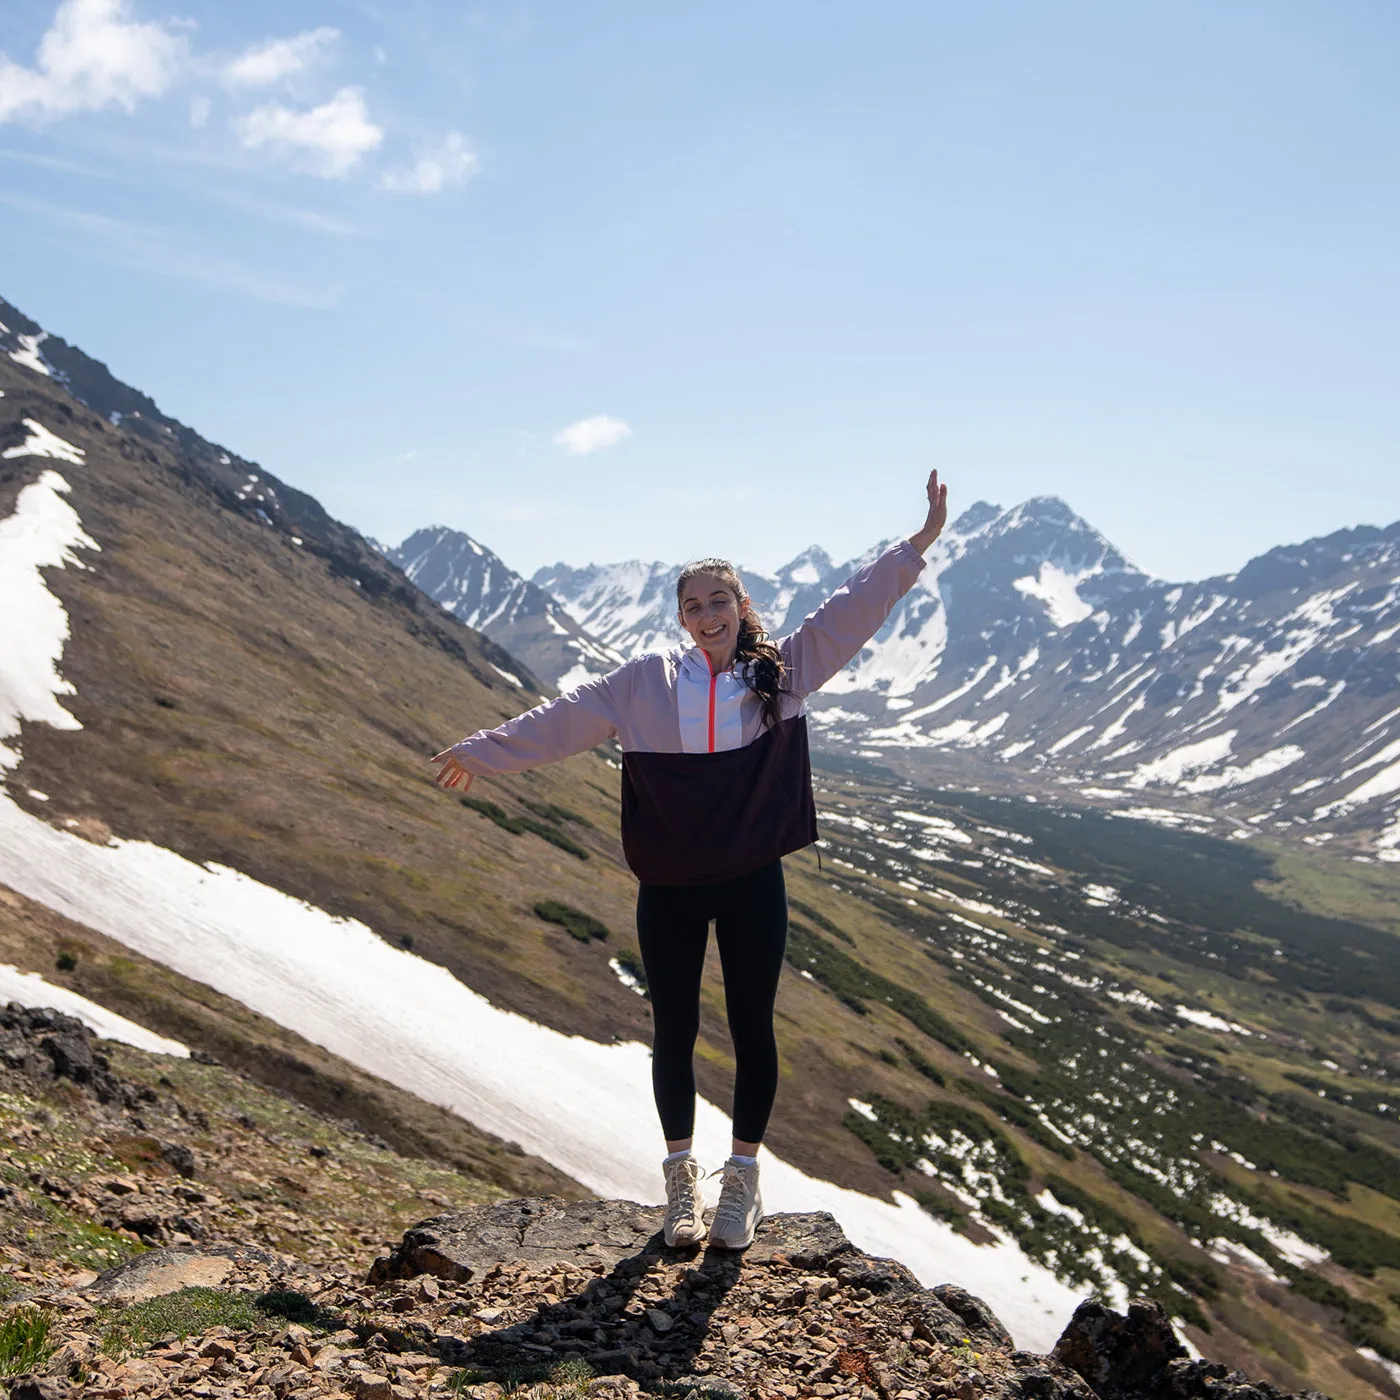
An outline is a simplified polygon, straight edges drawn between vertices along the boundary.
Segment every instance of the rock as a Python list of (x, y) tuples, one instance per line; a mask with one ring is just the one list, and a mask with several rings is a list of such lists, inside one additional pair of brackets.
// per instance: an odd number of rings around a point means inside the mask
[(184, 1287), (195, 1286), (219, 1287), (233, 1270), (233, 1261), (227, 1257), (203, 1254), (183, 1249), (154, 1250), (106, 1270), (86, 1290), (105, 1299), (120, 1299), (133, 1302), (175, 1292)]
[(220, 1287), (239, 1264), (254, 1263), (272, 1267), (278, 1263), (274, 1255), (246, 1246), (227, 1246), (205, 1251), (176, 1248), (151, 1250), (102, 1272), (93, 1282), (81, 1290), (84, 1295), (104, 1300), (139, 1301), (174, 1292), (188, 1286)]
[(932, 1290), (912, 1300), (906, 1313), (913, 1324), (915, 1336), (927, 1343), (936, 1343), (946, 1347), (956, 1347), (970, 1339), (968, 1326), (939, 1299)]
[(802, 1212), (768, 1216), (762, 1223), (753, 1243), (743, 1256), (746, 1261), (756, 1263), (779, 1262), (806, 1269), (824, 1268), (841, 1256), (855, 1253), (854, 1248), (833, 1216), (827, 1212)]
[(612, 1265), (641, 1251), (659, 1235), (663, 1209), (629, 1202), (601, 1201), (567, 1202), (557, 1196), (495, 1202), (433, 1217), (410, 1229), (389, 1257), (374, 1261), (368, 1282), (381, 1283), (426, 1273), (454, 1281), (468, 1281), (492, 1265), (508, 1261), (541, 1262), (567, 1259), (581, 1265), (597, 1262)]
[(1328, 1400), (1318, 1392), (1309, 1390), (1286, 1395), (1268, 1382), (1254, 1382), (1242, 1372), (1229, 1370), (1224, 1364), (1181, 1358), (1168, 1362), (1166, 1393), (1174, 1400)]
[(1009, 1350), (1013, 1347), (1012, 1339), (987, 1304), (957, 1285), (945, 1284), (930, 1290), (945, 1307), (959, 1318), (973, 1338)]
[(352, 1380), (349, 1389), (355, 1400), (393, 1400), (392, 1394), (393, 1388), (388, 1376), (375, 1372), (362, 1372)]
[(43, 1376), (27, 1373), (10, 1379), (9, 1400), (66, 1400), (77, 1393), (66, 1379), (53, 1376)]
[(1168, 1380), (1169, 1362), (1187, 1355), (1161, 1308), (1150, 1300), (1133, 1300), (1125, 1317), (1090, 1299), (1079, 1305), (1052, 1352), (1054, 1359), (1075, 1370), (1103, 1400), (1169, 1400), (1174, 1395)]
[[(666, 1250), (660, 1236), (663, 1208), (624, 1201), (567, 1202), (560, 1198), (548, 1197), (491, 1203), (433, 1217), (412, 1228), (389, 1256), (374, 1261), (367, 1280), (375, 1284), (427, 1274), (465, 1283), (492, 1265), (508, 1262), (542, 1263), (566, 1260), (582, 1268), (596, 1263), (611, 1266), (643, 1253), (659, 1253)], [(802, 1268), (819, 1267), (855, 1251), (831, 1215), (824, 1212), (777, 1214), (766, 1218), (744, 1259), (754, 1263), (786, 1263)], [(877, 1261), (888, 1268), (875, 1270), (885, 1286), (917, 1286), (909, 1272), (891, 1261)]]
[(163, 1143), (161, 1147), (162, 1158), (183, 1178), (192, 1178), (196, 1172), (196, 1161), (193, 1151), (187, 1146), (181, 1144)]
[(664, 1334), (670, 1331), (675, 1324), (675, 1320), (668, 1314), (658, 1309), (648, 1308), (644, 1311), (647, 1319), (658, 1334)]

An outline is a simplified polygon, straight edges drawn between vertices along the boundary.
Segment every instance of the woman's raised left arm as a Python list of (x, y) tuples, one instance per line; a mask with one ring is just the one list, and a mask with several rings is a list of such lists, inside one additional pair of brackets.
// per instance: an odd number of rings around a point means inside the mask
[(932, 471), (927, 482), (928, 512), (923, 527), (889, 548), (845, 582), (788, 637), (779, 642), (787, 672), (786, 687), (801, 697), (816, 691), (849, 663), (882, 625), (924, 567), (923, 554), (939, 536), (947, 519), (947, 487), (939, 483), (937, 471)]

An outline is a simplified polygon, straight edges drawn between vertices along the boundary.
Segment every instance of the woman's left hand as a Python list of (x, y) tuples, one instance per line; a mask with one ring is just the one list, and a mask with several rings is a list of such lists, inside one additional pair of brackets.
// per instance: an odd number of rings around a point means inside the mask
[(927, 481), (928, 513), (923, 528), (907, 537), (921, 553), (926, 551), (942, 532), (947, 520), (947, 486), (939, 482), (937, 469), (931, 471)]

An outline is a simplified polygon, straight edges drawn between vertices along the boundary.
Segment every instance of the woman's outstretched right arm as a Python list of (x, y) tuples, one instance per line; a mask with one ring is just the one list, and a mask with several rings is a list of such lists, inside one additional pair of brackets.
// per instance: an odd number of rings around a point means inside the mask
[(435, 780), (441, 787), (465, 790), (478, 774), (517, 772), (559, 760), (590, 749), (617, 733), (626, 682), (626, 665), (520, 715), (491, 730), (479, 730), (435, 756), (431, 761), (442, 766)]

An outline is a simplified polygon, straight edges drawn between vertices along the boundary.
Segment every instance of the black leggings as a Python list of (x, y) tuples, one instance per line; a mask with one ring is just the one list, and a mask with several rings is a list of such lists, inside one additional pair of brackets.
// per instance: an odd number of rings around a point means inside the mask
[(745, 875), (709, 884), (685, 886), (640, 885), (636, 927), (652, 1005), (654, 1029), (652, 1076), (655, 1100), (666, 1139), (685, 1139), (693, 1134), (695, 1103), (693, 1052), (699, 1028), (699, 998), (710, 920), (714, 920), (724, 982), (728, 1023), (736, 1059), (732, 1134), (742, 1142), (759, 1142), (763, 1136), (778, 1087), (778, 1059), (772, 1016), (786, 943), (788, 913), (782, 864), (778, 859)]

